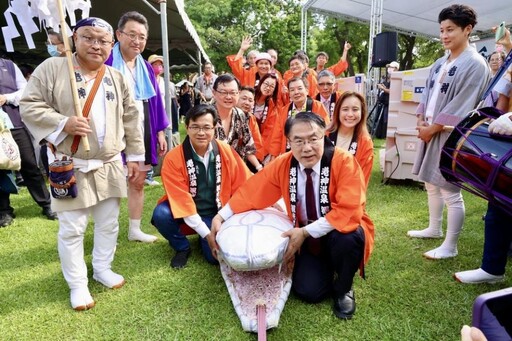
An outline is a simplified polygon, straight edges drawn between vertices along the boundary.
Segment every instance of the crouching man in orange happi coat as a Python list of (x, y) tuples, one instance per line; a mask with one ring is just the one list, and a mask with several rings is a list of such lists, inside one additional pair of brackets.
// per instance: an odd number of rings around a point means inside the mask
[[(290, 239), (285, 256), (285, 263), (295, 260), (292, 288), (297, 295), (306, 302), (316, 303), (331, 295), (334, 297), (333, 313), (341, 319), (351, 319), (355, 311), (355, 301), (352, 287), (354, 274), (367, 261), (373, 246), (373, 229), (367, 229), (362, 222), (363, 212), (366, 199), (364, 176), (355, 158), (347, 152), (334, 147), (332, 143), (325, 135), (326, 124), (323, 118), (312, 112), (301, 112), (287, 120), (284, 131), (291, 150), (271, 162), (260, 172), (251, 177), (233, 196), (212, 220), (212, 234), (216, 235), (222, 223), (234, 214), (250, 210), (261, 209), (272, 205), (282, 197), (285, 203), (289, 218), (297, 228), (285, 232), (282, 236)], [(219, 245), (212, 243), (210, 247), (215, 255)]]

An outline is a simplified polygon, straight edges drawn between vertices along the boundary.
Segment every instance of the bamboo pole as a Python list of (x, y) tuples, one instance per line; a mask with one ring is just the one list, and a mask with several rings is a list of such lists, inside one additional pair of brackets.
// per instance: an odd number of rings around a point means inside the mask
[[(65, 19), (65, 15), (62, 3), (62, 0), (57, 0), (58, 9), (60, 18), (60, 29), (63, 39), (63, 43), (64, 43), (69, 75), (70, 79), (71, 90), (73, 97), (75, 115), (78, 117), (83, 117), (82, 113), (82, 109), (80, 105), (80, 100), (79, 100), (77, 87), (75, 79), (75, 74), (72, 59), (72, 54), (66, 29), (67, 25)], [(87, 136), (82, 136), (82, 144), (86, 152), (90, 152), (90, 148)]]

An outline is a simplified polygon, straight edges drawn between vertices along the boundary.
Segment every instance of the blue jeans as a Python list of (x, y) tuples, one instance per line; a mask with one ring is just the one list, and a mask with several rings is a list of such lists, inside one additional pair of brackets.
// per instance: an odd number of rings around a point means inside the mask
[(512, 216), (505, 211), (490, 203), (489, 202), (485, 218), (485, 234), (482, 264), (481, 268), (490, 274), (500, 276), (504, 274), (507, 261), (508, 251), (510, 247), (512, 239), (512, 230), (510, 227), (510, 221)]
[[(171, 247), (176, 251), (184, 251), (190, 249), (190, 243), (185, 235), (180, 231), (180, 224), (184, 223), (183, 218), (176, 219), (174, 218), (168, 201), (164, 201), (156, 206), (153, 212), (151, 223), (156, 227), (163, 237), (167, 239)], [(208, 262), (212, 264), (219, 264), (213, 256), (206, 239), (200, 237), (200, 244), (203, 255)], [(200, 217), (210, 229), (213, 216), (209, 216), (207, 217)]]

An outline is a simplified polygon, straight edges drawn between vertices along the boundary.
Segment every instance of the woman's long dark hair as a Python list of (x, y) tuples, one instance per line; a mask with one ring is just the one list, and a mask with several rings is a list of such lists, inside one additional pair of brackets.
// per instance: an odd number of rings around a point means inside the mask
[(340, 120), (340, 111), (344, 100), (350, 97), (355, 97), (360, 100), (361, 106), (361, 119), (359, 123), (354, 127), (354, 137), (358, 137), (362, 134), (368, 134), (367, 123), (367, 118), (368, 112), (366, 103), (364, 97), (359, 93), (351, 91), (347, 91), (342, 94), (336, 102), (331, 123), (330, 124), (327, 129), (329, 133), (337, 132), (339, 130)]
[(279, 92), (279, 81), (277, 77), (274, 73), (270, 72), (263, 76), (260, 80), (257, 87), (255, 89), (255, 102), (262, 96), (263, 96), (261, 89), (262, 84), (269, 78), (273, 79), (276, 81), (276, 85), (273, 93), (271, 97), (276, 105), (277, 103), (277, 99)]

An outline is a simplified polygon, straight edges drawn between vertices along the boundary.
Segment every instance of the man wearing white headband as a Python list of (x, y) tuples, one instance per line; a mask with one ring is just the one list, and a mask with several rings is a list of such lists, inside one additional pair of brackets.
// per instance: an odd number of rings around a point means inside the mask
[[(126, 155), (129, 183), (135, 182), (139, 176), (138, 161), (144, 160), (144, 146), (139, 124), (138, 112), (130, 93), (129, 86), (122, 74), (113, 68), (104, 65), (111, 52), (113, 44), (113, 29), (107, 22), (98, 18), (87, 18), (78, 22), (72, 35), (77, 52), (73, 55), (74, 75), (81, 109), (87, 101), (91, 104), (89, 118), (75, 116), (66, 58), (48, 58), (33, 73), (20, 103), (22, 118), (38, 143), (46, 141), (54, 145), (56, 158), (73, 157), (77, 197), (52, 198), (52, 209), (57, 212), (59, 221), (58, 248), (63, 274), (71, 291), (71, 307), (76, 310), (86, 310), (96, 305), (88, 289), (87, 267), (84, 258), (84, 237), (90, 214), (94, 220), (94, 245), (92, 253), (93, 279), (110, 288), (119, 288), (125, 284), (124, 277), (110, 270), (117, 244), (120, 198), (127, 196), (127, 187), (121, 155), (122, 150)], [(86, 135), (91, 149), (86, 151), (82, 139)]]

